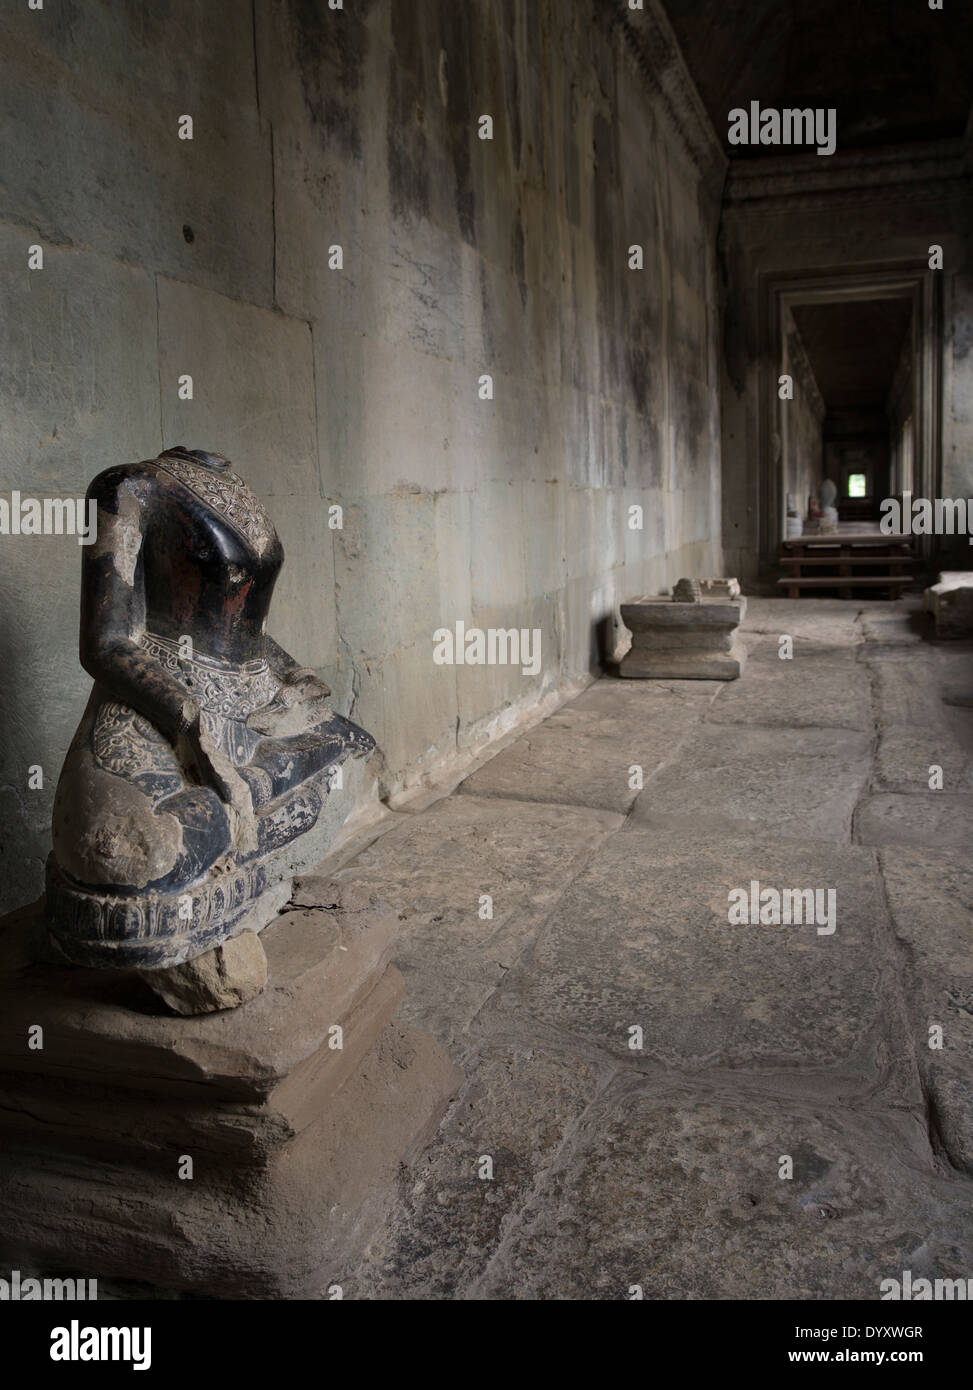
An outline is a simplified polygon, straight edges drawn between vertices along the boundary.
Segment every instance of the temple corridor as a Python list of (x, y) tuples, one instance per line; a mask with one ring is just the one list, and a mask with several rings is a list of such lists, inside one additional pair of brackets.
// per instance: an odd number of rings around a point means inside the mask
[(394, 1301), (659, 1300), (647, 1345), (751, 1368), (803, 1319), (875, 1319), (877, 1301), (973, 1300), (973, 7), (931, 0), (15, 0), (0, 12), (0, 1307), (67, 1284), (160, 1320), (157, 1371), (179, 1377), (187, 1344), (224, 1379), (257, 1342), (245, 1304), (259, 1301), (268, 1355), (318, 1353), (322, 1300)]

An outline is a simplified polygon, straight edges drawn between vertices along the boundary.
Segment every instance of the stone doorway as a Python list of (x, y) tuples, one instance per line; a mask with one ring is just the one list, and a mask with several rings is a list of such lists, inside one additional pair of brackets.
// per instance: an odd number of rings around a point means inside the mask
[[(787, 494), (792, 493), (803, 515), (822, 478), (829, 475), (839, 488), (839, 517), (869, 526), (877, 524), (881, 499), (908, 491), (930, 498), (941, 490), (941, 309), (936, 275), (924, 265), (907, 268), (886, 268), (867, 273), (803, 273), (766, 281), (762, 305), (762, 360), (759, 456), (760, 474), (760, 569), (763, 580), (775, 578), (781, 541), (786, 532)], [(784, 374), (793, 379), (793, 399), (781, 399), (780, 384)], [(916, 537), (920, 556), (929, 555), (930, 537)]]

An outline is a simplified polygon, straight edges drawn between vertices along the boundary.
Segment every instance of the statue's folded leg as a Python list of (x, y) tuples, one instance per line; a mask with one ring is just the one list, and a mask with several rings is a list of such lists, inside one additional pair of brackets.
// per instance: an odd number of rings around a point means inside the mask
[(255, 792), (255, 804), (262, 804), (278, 798), (327, 769), (337, 767), (350, 756), (361, 756), (371, 751), (374, 746), (371, 736), (350, 721), (338, 715), (331, 715), (329, 719), (305, 733), (288, 738), (264, 738), (260, 740), (248, 765), (240, 770)]
[[(161, 969), (191, 959), (245, 928), (259, 929), (277, 910), (278, 883), (292, 874), (300, 860), (289, 847), (317, 827), (330, 786), (330, 768), (371, 751), (375, 743), (365, 731), (328, 709), (327, 718), (315, 717), (316, 707), (285, 715), (292, 727), (308, 716), (300, 732), (277, 738), (240, 734), (239, 751), (253, 751), (233, 769), (250, 792), (252, 834), (213, 788), (190, 783), (171, 743), (146, 719), (96, 691), (62, 771), (54, 815), (54, 851), (48, 863), (48, 916), (50, 936), (66, 957), (80, 964)], [(307, 855), (317, 842), (302, 840)], [(237, 737), (222, 740), (238, 749)]]
[(249, 904), (263, 889), (252, 870), (241, 870), (233, 862), (232, 829), (227, 807), (213, 788), (189, 785), (170, 744), (147, 722), (125, 707), (94, 697), (68, 755), (58, 785), (53, 823), (54, 850), (48, 862), (48, 922), (51, 938), (68, 958), (82, 964), (140, 966), (194, 955), (222, 930), (228, 914)]
[(212, 788), (190, 787), (158, 803), (157, 812), (173, 815), (182, 827), (183, 843), (181, 852), (170, 873), (151, 885), (158, 890), (171, 890), (185, 887), (195, 882), (231, 849), (231, 833), (225, 806)]

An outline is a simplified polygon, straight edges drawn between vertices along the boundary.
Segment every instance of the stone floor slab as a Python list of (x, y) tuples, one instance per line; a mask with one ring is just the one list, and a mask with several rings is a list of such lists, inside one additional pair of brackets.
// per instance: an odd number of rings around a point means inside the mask
[[(402, 927), (393, 961), (406, 979), (406, 998), (398, 1015), (410, 1024), (418, 1021), (458, 1058), (462, 1052), (461, 1036), (472, 1018), (502, 981), (570, 881), (604, 837), (621, 824), (621, 818), (606, 811), (453, 795), (416, 816), (402, 814), (401, 821), (333, 877), (376, 893), (398, 912)], [(481, 917), (484, 894), (492, 899), (492, 917)]]
[(690, 699), (668, 688), (659, 693), (640, 682), (633, 697), (625, 697), (616, 687), (632, 685), (626, 681), (605, 680), (566, 705), (473, 773), (459, 788), (465, 794), (594, 807), (626, 814), (639, 792), (638, 779), (632, 768), (639, 767), (643, 784), (676, 753), (719, 682), (675, 682), (671, 685), (703, 684), (708, 688), (702, 699)]
[[(892, 1121), (846, 1111), (673, 1092), (660, 1097), (650, 1086), (625, 1081), (594, 1103), (542, 1189), (533, 1196), (476, 1290), (479, 1297), (502, 1299), (880, 1299), (882, 1280), (914, 1276), (967, 1279), (973, 1263), (973, 1220), (966, 1186), (940, 1178), (923, 1150), (921, 1126), (911, 1116)], [(780, 1178), (782, 1157), (793, 1159), (793, 1178)]]
[(446, 1299), (466, 1297), (477, 1286), (505, 1236), (543, 1180), (584, 1111), (609, 1078), (595, 1065), (525, 1046), (512, 1046), (486, 1055), (441, 1127), (438, 1141), (406, 1181), (396, 1213), (383, 1238), (374, 1242), (368, 1258), (343, 1285), (347, 1297), (381, 1299)]
[(748, 597), (748, 609), (742, 628), (743, 634), (758, 633), (776, 638), (785, 634), (792, 635), (797, 640), (816, 641), (832, 645), (857, 646), (862, 640), (858, 605), (839, 600), (810, 598), (796, 601), (778, 598)]
[(938, 768), (942, 774), (942, 791), (973, 793), (973, 753), (965, 746), (966, 740), (958, 738), (948, 726), (913, 728), (889, 728), (880, 733), (875, 755), (872, 784), (875, 790), (911, 794), (928, 790)]
[(652, 827), (681, 826), (688, 834), (771, 830), (777, 838), (844, 842), (848, 840), (853, 809), (869, 770), (869, 740), (861, 733), (841, 729), (725, 727), (709, 724), (698, 728), (682, 750), (678, 761), (666, 765), (637, 798), (630, 815), (638, 823)]
[(883, 794), (868, 797), (857, 808), (855, 816), (855, 840), (864, 845), (887, 846), (895, 845), (908, 846), (924, 845), (934, 848), (969, 849), (973, 841), (973, 795), (926, 790), (913, 795)]
[(915, 729), (940, 724), (943, 716), (941, 693), (936, 675), (936, 654), (923, 650), (920, 655), (908, 647), (879, 650), (866, 648), (864, 656), (873, 673), (875, 715), (881, 727), (906, 727)]
[(868, 670), (856, 660), (856, 648), (796, 638), (792, 657), (781, 659), (778, 639), (756, 634), (748, 639), (749, 657), (743, 678), (724, 687), (707, 712), (708, 723), (800, 728), (813, 727), (843, 728), (864, 731), (871, 729)]
[[(556, 905), (536, 945), (505, 981), (480, 1024), (598, 1051), (620, 1065), (659, 1064), (686, 1072), (715, 1066), (776, 1071), (829, 1069), (836, 1086), (846, 1095), (886, 1083), (912, 1104), (919, 1096), (910, 1044), (896, 1010), (895, 955), (874, 854), (861, 848), (776, 843), (768, 839), (696, 837), (692, 843), (632, 827), (606, 841)], [(728, 916), (731, 889), (749, 889), (755, 879), (762, 887), (835, 889), (834, 933), (820, 934), (816, 925), (730, 925)], [(641, 1049), (632, 1050), (632, 1027), (641, 1029)]]
[(865, 659), (872, 675), (873, 705), (879, 736), (875, 757), (873, 784), (874, 790), (909, 793), (927, 790), (934, 767), (942, 770), (942, 790), (953, 792), (973, 791), (973, 710), (959, 698), (965, 689), (973, 689), (973, 653), (927, 647), (917, 653), (909, 647), (865, 649)]
[[(964, 851), (898, 850), (880, 855), (895, 932), (906, 948), (907, 995), (922, 1079), (932, 1106), (932, 1129), (954, 1165), (973, 1175), (973, 981), (970, 964), (973, 954), (973, 876), (967, 847)], [(941, 1039), (932, 1029), (942, 1028)]]
[(617, 717), (630, 716), (637, 720), (655, 717), (655, 711), (662, 712), (670, 707), (697, 714), (708, 705), (726, 684), (721, 681), (661, 679), (635, 684), (628, 680), (607, 675), (591, 684), (571, 702), (571, 709)]

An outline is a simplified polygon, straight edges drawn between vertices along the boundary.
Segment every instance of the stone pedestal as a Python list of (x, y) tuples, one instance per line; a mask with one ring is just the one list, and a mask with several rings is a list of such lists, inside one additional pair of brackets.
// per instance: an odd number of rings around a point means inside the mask
[(926, 589), (924, 595), (924, 607), (934, 618), (937, 638), (960, 638), (973, 636), (973, 571), (947, 571), (940, 574), (936, 584)]
[(639, 678), (732, 679), (741, 675), (747, 654), (736, 632), (746, 612), (746, 598), (740, 596), (732, 599), (707, 598), (695, 603), (675, 602), (669, 597), (646, 597), (621, 604), (621, 618), (633, 635), (632, 646), (620, 664), (619, 674), (624, 677)]
[(291, 904), (261, 935), (270, 971), (266, 990), (237, 1009), (198, 1017), (173, 1017), (134, 973), (31, 964), (30, 939), (42, 906), (16, 913), (0, 926), (0, 1259), (6, 1266), (127, 1281), (221, 1297), (266, 1298), (313, 1296), (347, 1272), (391, 1207), (397, 1172), (430, 1138), (461, 1077), (433, 1039), (392, 1019), (403, 989), (400, 975), (389, 963), (398, 925), (396, 915), (359, 889), (312, 878), (301, 881)]

